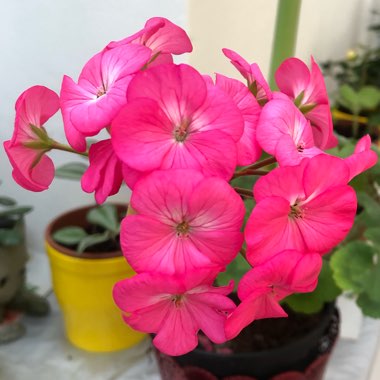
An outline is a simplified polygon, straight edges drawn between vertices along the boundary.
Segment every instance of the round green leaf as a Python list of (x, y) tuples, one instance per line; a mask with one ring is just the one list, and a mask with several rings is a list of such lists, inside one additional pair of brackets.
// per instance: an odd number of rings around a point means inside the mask
[(80, 253), (84, 252), (86, 249), (97, 244), (102, 243), (110, 239), (110, 235), (109, 231), (105, 231), (104, 233), (94, 234), (85, 236), (79, 243), (77, 248), (77, 252)]
[(118, 234), (120, 230), (120, 223), (118, 219), (117, 209), (115, 205), (109, 204), (104, 204), (104, 205), (96, 207), (92, 209), (88, 212), (86, 217), (88, 222), (102, 227), (114, 233), (114, 234)]
[(55, 174), (55, 176), (61, 178), (65, 179), (80, 180), (82, 176), (87, 169), (88, 167), (87, 165), (83, 163), (78, 162), (76, 163), (70, 163), (63, 165), (56, 169)]
[(54, 232), (52, 236), (55, 241), (61, 244), (68, 245), (75, 245), (80, 243), (82, 239), (88, 236), (86, 231), (83, 228), (74, 226), (70, 226), (58, 230)]

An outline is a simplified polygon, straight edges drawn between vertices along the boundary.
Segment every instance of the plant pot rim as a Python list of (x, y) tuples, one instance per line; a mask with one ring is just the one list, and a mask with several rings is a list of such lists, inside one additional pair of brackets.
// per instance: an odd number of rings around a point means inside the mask
[[(95, 204), (91, 204), (75, 208), (67, 211), (59, 215), (49, 222), (45, 230), (45, 235), (44, 235), (46, 243), (52, 247), (61, 254), (73, 257), (77, 259), (88, 259), (92, 260), (101, 259), (108, 259), (123, 256), (122, 250), (118, 250), (109, 252), (86, 252), (79, 254), (74, 250), (66, 247), (56, 242), (52, 237), (53, 232), (57, 229), (57, 225), (63, 220), (69, 218), (73, 215), (78, 214), (83, 214), (88, 213), (86, 212), (97, 205)], [(116, 206), (120, 210), (127, 210), (128, 204), (118, 203), (110, 203)]]

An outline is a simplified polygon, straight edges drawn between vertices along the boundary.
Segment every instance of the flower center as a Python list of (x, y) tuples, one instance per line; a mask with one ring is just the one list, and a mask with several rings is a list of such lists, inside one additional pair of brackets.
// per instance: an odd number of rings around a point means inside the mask
[(303, 142), (299, 142), (297, 145), (297, 151), (301, 153), (303, 153), (303, 152), (305, 148), (305, 144)]
[(97, 97), (98, 98), (106, 94), (107, 91), (106, 90), (104, 87), (101, 87), (98, 91), (96, 95)]
[(174, 133), (174, 137), (177, 142), (184, 142), (186, 139), (188, 135), (188, 128), (190, 124), (190, 122), (186, 121), (182, 121), (180, 125), (175, 127)]
[(291, 206), (291, 209), (289, 215), (292, 219), (299, 219), (303, 217), (303, 212), (300, 206), (296, 203), (295, 204)]
[(190, 229), (190, 228), (189, 224), (185, 221), (182, 222), (176, 226), (177, 236), (186, 236)]
[(171, 299), (175, 306), (175, 307), (179, 308), (181, 306), (182, 302), (182, 301), (184, 297), (183, 295), (174, 295)]

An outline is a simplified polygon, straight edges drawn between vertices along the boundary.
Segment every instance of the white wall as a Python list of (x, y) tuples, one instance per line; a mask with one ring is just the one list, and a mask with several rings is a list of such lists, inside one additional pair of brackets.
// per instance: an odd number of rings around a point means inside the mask
[[(13, 182), (10, 165), (2, 148), (2, 142), (10, 138), (12, 134), (14, 117), (14, 104), (19, 94), (27, 88), (36, 84), (44, 85), (59, 93), (63, 73), (69, 75), (76, 79), (85, 62), (111, 40), (118, 40), (131, 34), (142, 28), (146, 20), (153, 16), (163, 16), (186, 28), (186, 2), (178, 0), (19, 0), (1, 1), (0, 46), (1, 93), (0, 98), (0, 179), (3, 183), (0, 187), (0, 193), (15, 197), (19, 203), (32, 205), (36, 208), (27, 217), (28, 242), (31, 252), (43, 251), (43, 232), (47, 222), (60, 213), (76, 206), (93, 202), (93, 196), (81, 192), (80, 183), (56, 179), (49, 190), (41, 193), (33, 193), (21, 188)], [(47, 128), (55, 138), (64, 141), (64, 136), (61, 119), (58, 115), (47, 123)], [(70, 154), (49, 154), (57, 164), (74, 159)], [(126, 202), (129, 198), (129, 192), (125, 189), (113, 199)]]

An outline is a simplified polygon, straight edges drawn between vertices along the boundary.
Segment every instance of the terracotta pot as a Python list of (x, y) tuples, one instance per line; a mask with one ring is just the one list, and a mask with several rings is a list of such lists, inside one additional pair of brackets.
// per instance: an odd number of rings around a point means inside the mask
[(269, 350), (247, 353), (225, 354), (212, 352), (196, 349), (188, 354), (177, 357), (172, 357), (156, 352), (161, 374), (163, 380), (267, 380), (322, 380), (327, 362), (339, 332), (339, 315), (334, 304), (327, 304), (320, 322), (313, 330), (281, 347)]
[[(46, 242), (46, 249), (50, 260), (53, 286), (54, 291), (62, 311), (68, 340), (74, 345), (85, 350), (97, 352), (107, 352), (130, 348), (140, 342), (146, 335), (132, 329), (123, 322), (120, 310), (114, 304), (112, 296), (112, 290), (115, 283), (120, 280), (135, 275), (133, 271), (124, 258), (121, 251), (105, 253), (88, 252), (80, 254), (57, 243), (52, 238), (52, 234), (58, 229), (71, 225), (86, 227), (87, 223), (85, 215), (93, 205), (68, 212), (58, 217), (48, 225), (45, 236)], [(126, 206), (118, 206), (118, 212), (123, 216), (126, 211)]]

